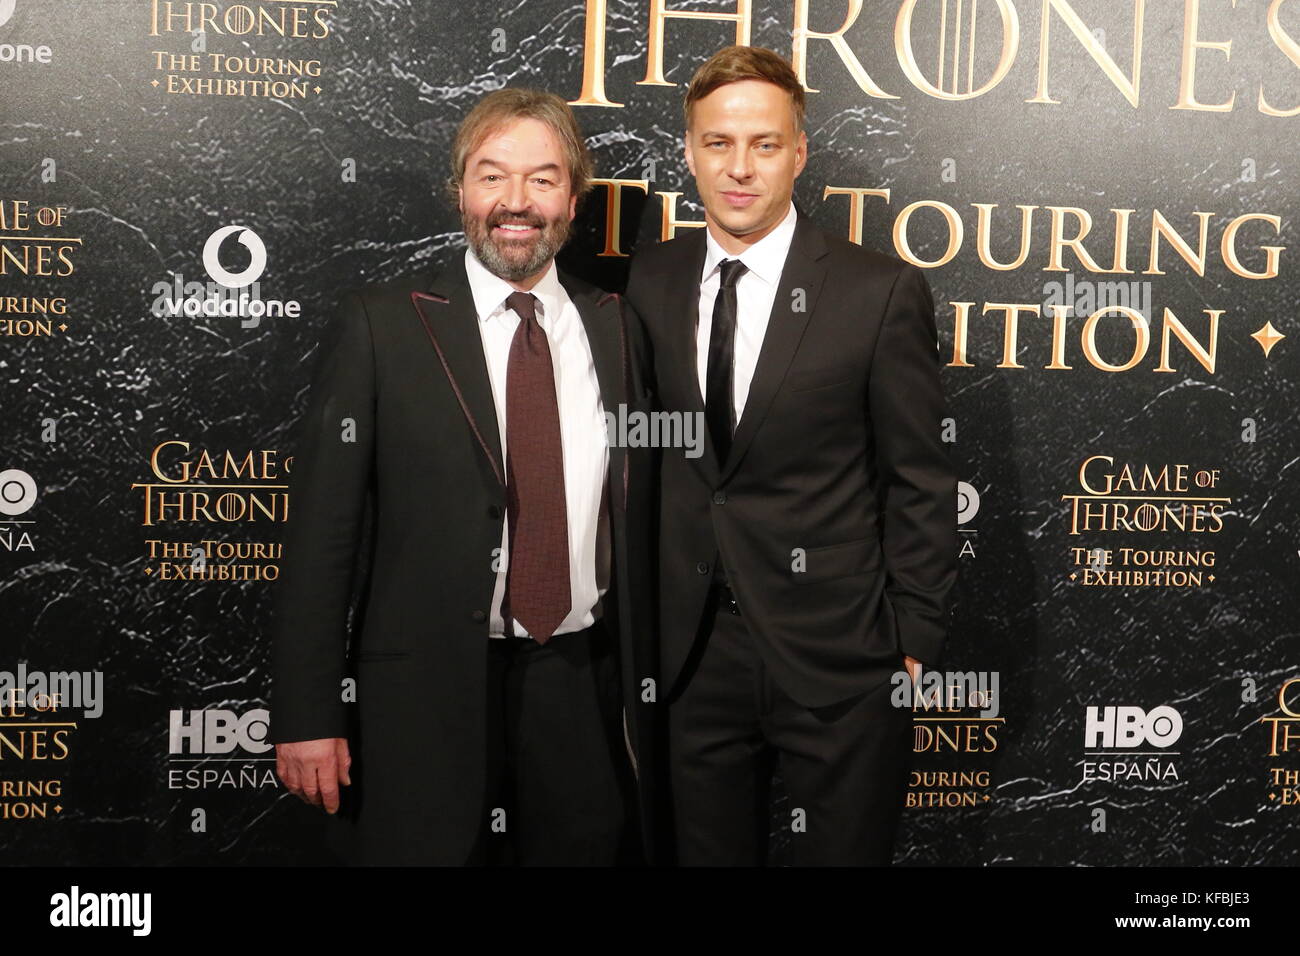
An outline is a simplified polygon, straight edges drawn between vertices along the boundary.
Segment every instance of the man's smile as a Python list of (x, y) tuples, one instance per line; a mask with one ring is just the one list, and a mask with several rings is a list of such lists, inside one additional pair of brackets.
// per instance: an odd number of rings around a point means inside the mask
[(756, 194), (738, 191), (722, 191), (721, 195), (729, 205), (735, 208), (744, 208), (750, 205), (759, 198)]

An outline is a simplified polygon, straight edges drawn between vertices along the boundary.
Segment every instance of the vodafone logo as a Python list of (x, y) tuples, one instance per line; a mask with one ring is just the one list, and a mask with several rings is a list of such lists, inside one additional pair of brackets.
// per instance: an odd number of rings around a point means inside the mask
[[(235, 224), (219, 227), (208, 236), (203, 246), (201, 260), (207, 275), (206, 281), (186, 281), (183, 275), (174, 273), (171, 280), (154, 283), (151, 310), (159, 318), (225, 316), (239, 319), (243, 328), (256, 328), (264, 318), (300, 317), (301, 302), (291, 299), (264, 298), (259, 281), (266, 269), (268, 258), (266, 245), (258, 234), (246, 226)], [(223, 266), (221, 259), (222, 246), (233, 236), (249, 253), (249, 264), (236, 273)]]
[[(259, 279), (265, 269), (267, 261), (266, 248), (260, 237), (250, 229), (239, 225), (230, 225), (218, 229), (211, 234), (205, 244), (202, 257), (204, 266), (211, 279), (228, 288), (244, 288)], [(240, 273), (231, 273), (222, 266), (219, 257), (221, 244), (232, 234), (237, 234), (237, 240), (249, 251), (251, 258), (249, 265)]]
[[(35, 45), (25, 42), (0, 42), (0, 64), (37, 64), (48, 65), (52, 60), (52, 49), (46, 44)], [(0, 27), (4, 26), (12, 19), (16, 6), (16, 0), (0, 0)]]

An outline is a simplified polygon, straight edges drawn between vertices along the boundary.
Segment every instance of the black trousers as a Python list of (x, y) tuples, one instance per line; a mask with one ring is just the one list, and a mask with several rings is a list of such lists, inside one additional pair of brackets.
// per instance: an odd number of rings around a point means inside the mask
[(622, 734), (621, 698), (613, 636), (599, 623), (581, 632), (552, 637), (545, 645), (521, 638), (489, 639), (486, 714), (488, 775), (482, 826), (468, 865), (614, 865), (626, 849), (630, 772)]
[(756, 866), (765, 864), (770, 825), (769, 782), (777, 760), (788, 795), (791, 816), (776, 825), (790, 827), (790, 861), (795, 865), (887, 865), (891, 861), (912, 753), (911, 709), (891, 707), (892, 684), (888, 681), (866, 694), (825, 707), (807, 708), (790, 699), (770, 678), (743, 619), (714, 598), (700, 634), (692, 670), (669, 704), (669, 758), (678, 859), (680, 865)]

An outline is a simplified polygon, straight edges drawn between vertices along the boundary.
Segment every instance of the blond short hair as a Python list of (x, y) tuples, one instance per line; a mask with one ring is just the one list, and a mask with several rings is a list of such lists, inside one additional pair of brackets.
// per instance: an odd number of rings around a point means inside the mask
[(690, 82), (684, 102), (685, 123), (689, 130), (693, 106), (696, 102), (724, 85), (745, 80), (758, 80), (771, 83), (790, 94), (794, 113), (796, 134), (803, 130), (805, 107), (805, 96), (803, 87), (789, 62), (777, 53), (765, 48), (735, 45), (719, 50), (697, 70)]

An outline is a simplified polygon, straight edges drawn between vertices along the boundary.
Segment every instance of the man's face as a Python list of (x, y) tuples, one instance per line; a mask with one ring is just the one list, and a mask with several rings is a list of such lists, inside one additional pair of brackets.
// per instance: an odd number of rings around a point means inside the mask
[(806, 136), (795, 131), (795, 116), (790, 94), (771, 83), (759, 80), (745, 80), (723, 85), (694, 103), (684, 154), (697, 186), (713, 236), (731, 251), (757, 241), (773, 229), (786, 216), (792, 196), (794, 182), (805, 166), (807, 149)]
[(467, 240), (476, 257), (493, 273), (508, 281), (517, 283), (540, 275), (567, 241), (577, 205), (560, 142), (547, 124), (527, 117), (510, 121), (487, 137), (467, 158), (460, 193), (459, 207)]

